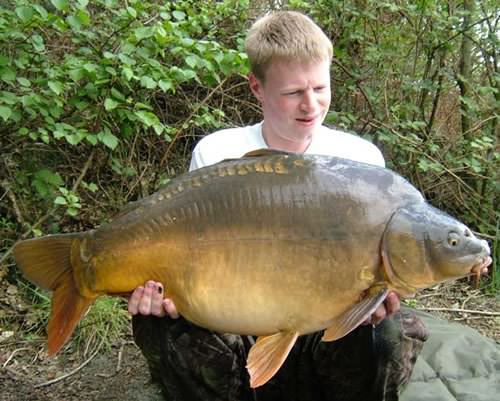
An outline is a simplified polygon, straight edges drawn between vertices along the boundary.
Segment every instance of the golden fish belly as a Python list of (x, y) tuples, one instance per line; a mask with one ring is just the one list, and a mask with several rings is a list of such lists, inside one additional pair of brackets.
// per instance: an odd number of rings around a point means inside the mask
[(323, 329), (337, 316), (358, 300), (363, 291), (373, 282), (374, 274), (361, 274), (367, 265), (373, 271), (378, 263), (376, 258), (359, 258), (356, 262), (349, 260), (351, 255), (339, 252), (336, 242), (302, 238), (289, 238), (277, 239), (263, 233), (250, 237), (244, 234), (234, 235), (230, 239), (214, 232), (210, 237), (219, 239), (210, 240), (196, 236), (189, 236), (178, 233), (175, 240), (158, 239), (135, 244), (125, 243), (103, 250), (100, 256), (101, 265), (97, 265), (95, 281), (98, 285), (93, 289), (98, 292), (127, 292), (150, 279), (164, 282), (167, 296), (172, 298), (181, 314), (198, 325), (217, 331), (256, 335), (269, 334), (284, 330), (292, 330), (306, 333)]

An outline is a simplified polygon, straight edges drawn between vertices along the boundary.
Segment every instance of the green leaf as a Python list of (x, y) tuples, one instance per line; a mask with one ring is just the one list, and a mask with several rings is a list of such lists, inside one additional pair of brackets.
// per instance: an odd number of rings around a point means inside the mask
[(22, 7), (17, 7), (15, 10), (16, 14), (23, 22), (27, 22), (28, 21), (34, 16), (35, 12), (33, 8), (25, 6), (20, 6)]
[(27, 79), (22, 77), (18, 77), (17, 80), (19, 83), (21, 85), (25, 87), (29, 87), (31, 86), (31, 82)]
[(48, 16), (48, 14), (46, 10), (43, 6), (36, 4), (32, 6), (34, 7), (34, 8), (39, 14), (42, 18), (44, 20), (46, 20)]
[(16, 78), (16, 71), (8, 67), (2, 67), (4, 68), (0, 68), (0, 75), (2, 80), (6, 82), (13, 82)]
[(96, 135), (87, 135), (85, 138), (87, 142), (94, 146), (97, 144), (98, 140)]
[(71, 27), (75, 30), (80, 30), (82, 27), (83, 26), (79, 18), (75, 15), (71, 15), (67, 17), (66, 20)]
[(38, 180), (42, 181), (53, 186), (60, 186), (64, 185), (64, 182), (58, 173), (54, 173), (51, 171), (47, 169), (43, 169), (38, 171), (34, 174), (35, 179)]
[(85, 11), (83, 10), (79, 10), (76, 14), (77, 19), (78, 19), (82, 26), (88, 26), (90, 23), (90, 18), (89, 14)]
[(36, 51), (41, 52), (45, 51), (45, 47), (43, 38), (39, 35), (33, 35), (31, 39), (31, 40)]
[(183, 11), (175, 10), (172, 14), (175, 19), (179, 21), (184, 20), (186, 16), (186, 15)]
[(86, 73), (84, 69), (82, 68), (77, 68), (79, 69), (74, 69), (69, 71), (68, 73), (70, 77), (73, 81), (77, 82), (84, 78)]
[(159, 87), (165, 92), (166, 92), (169, 90), (173, 89), (173, 85), (171, 81), (160, 80), (158, 83)]
[(7, 121), (12, 114), (12, 110), (9, 107), (5, 106), (0, 106), (0, 117), (1, 117), (5, 120), (3, 121)]
[(62, 92), (64, 88), (61, 82), (57, 81), (49, 81), (48, 84), (49, 88), (55, 93), (59, 96)]
[(186, 57), (185, 61), (191, 68), (195, 68), (198, 64), (198, 57), (194, 55), (189, 55), (191, 56)]
[(119, 104), (119, 103), (110, 98), (106, 98), (104, 104), (104, 108), (105, 106), (106, 111), (110, 111), (116, 108)]
[(141, 27), (134, 30), (134, 34), (138, 41), (148, 38), (154, 35), (154, 30), (151, 28), (153, 27)]
[(101, 131), (98, 135), (98, 140), (104, 144), (104, 145), (113, 150), (115, 149), (119, 142), (117, 137), (110, 132), (110, 131), (106, 129), (107, 130)]
[(51, 2), (54, 6), (54, 7), (60, 11), (67, 11), (69, 7), (68, 1), (66, 0), (51, 0)]
[(148, 127), (150, 127), (160, 122), (158, 118), (154, 113), (146, 111), (138, 111), (134, 113), (139, 119), (142, 123)]
[(99, 189), (95, 183), (87, 183), (82, 181), (82, 185), (88, 190), (94, 193)]
[(154, 81), (151, 77), (147, 76), (143, 76), (140, 81), (142, 86), (147, 88), (148, 89), (153, 89), (157, 87), (156, 81)]
[(116, 98), (123, 102), (126, 101), (126, 98), (121, 92), (114, 88), (111, 89), (111, 94)]
[(137, 13), (135, 9), (131, 7), (126, 7), (127, 11), (132, 18), (136, 18), (137, 17)]
[(57, 196), (54, 200), (54, 203), (58, 205), (67, 205), (67, 202), (65, 198), (61, 196)]
[(134, 74), (132, 70), (133, 69), (127, 68), (129, 67), (125, 67), (122, 69), (122, 73), (127, 81), (129, 81), (133, 78)]
[(157, 135), (161, 135), (164, 130), (164, 126), (160, 123), (156, 124), (154, 124), (153, 127), (154, 130)]
[(120, 53), (118, 56), (118, 57), (123, 64), (128, 65), (135, 65), (136, 63), (136, 61), (125, 54), (124, 53)]
[(67, 210), (67, 212), (69, 215), (74, 217), (75, 216), (78, 214), (78, 208), (82, 207), (78, 204), (74, 204), (73, 207), (69, 207)]

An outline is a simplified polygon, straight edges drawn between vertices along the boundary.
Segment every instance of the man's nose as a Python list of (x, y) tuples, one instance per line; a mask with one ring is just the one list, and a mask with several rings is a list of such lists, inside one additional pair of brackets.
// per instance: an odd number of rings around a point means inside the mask
[(309, 90), (304, 92), (301, 103), (301, 110), (305, 112), (309, 112), (314, 110), (317, 106), (318, 102), (314, 93), (312, 90)]

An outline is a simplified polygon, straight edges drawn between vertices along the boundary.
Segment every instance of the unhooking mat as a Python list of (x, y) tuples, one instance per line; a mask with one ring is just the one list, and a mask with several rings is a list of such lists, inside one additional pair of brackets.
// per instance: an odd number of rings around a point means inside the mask
[(435, 318), (429, 314), (419, 311), (414, 311), (424, 322), (429, 331), (429, 337), (416, 364), (409, 384), (401, 396), (401, 401), (500, 401), (500, 345), (494, 341), (481, 335), (475, 330), (462, 325)]

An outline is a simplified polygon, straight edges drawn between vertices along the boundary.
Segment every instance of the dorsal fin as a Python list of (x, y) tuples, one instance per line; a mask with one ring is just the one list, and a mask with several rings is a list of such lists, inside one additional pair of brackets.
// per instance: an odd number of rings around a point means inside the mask
[(255, 150), (246, 153), (242, 156), (245, 157), (258, 157), (262, 156), (279, 155), (286, 155), (293, 154), (293, 152), (289, 152), (280, 150), (266, 148), (263, 148)]

